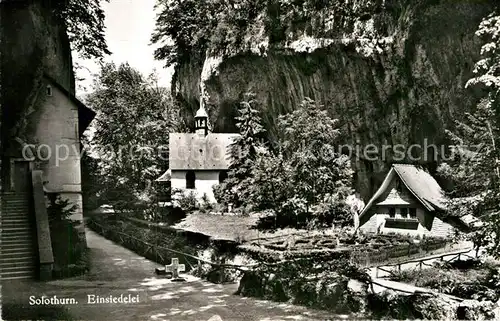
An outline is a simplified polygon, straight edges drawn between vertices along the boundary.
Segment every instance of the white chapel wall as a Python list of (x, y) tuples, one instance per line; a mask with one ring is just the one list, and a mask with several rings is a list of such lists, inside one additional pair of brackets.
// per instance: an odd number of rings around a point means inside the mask
[(212, 187), (219, 183), (219, 171), (206, 170), (200, 171), (194, 171), (196, 176), (195, 185), (195, 189), (186, 189), (186, 170), (172, 170), (171, 179), (171, 186), (172, 190), (176, 189), (180, 189), (187, 193), (192, 191), (196, 193), (197, 199), (201, 201), (204, 194), (206, 194), (211, 203), (215, 203), (216, 201), (214, 196)]

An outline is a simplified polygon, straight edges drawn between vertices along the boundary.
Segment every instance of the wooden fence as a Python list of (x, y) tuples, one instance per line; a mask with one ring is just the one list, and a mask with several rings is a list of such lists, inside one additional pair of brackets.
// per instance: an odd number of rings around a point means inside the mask
[(388, 263), (410, 257), (416, 258), (428, 256), (436, 251), (444, 251), (449, 252), (449, 241), (442, 241), (440, 240), (435, 242), (422, 245), (416, 244), (408, 244), (389, 246), (387, 248), (371, 251), (361, 251), (353, 252), (351, 258), (352, 261), (362, 266), (375, 266), (379, 264), (387, 262)]
[[(396, 270), (400, 273), (403, 265), (411, 264), (415, 264), (420, 271), (424, 266), (429, 267), (433, 265), (425, 262), (433, 260), (435, 261), (438, 260), (442, 262), (446, 262), (448, 263), (456, 260), (460, 260), (464, 257), (475, 259), (477, 258), (477, 252), (475, 256), (468, 255), (473, 249), (468, 247), (468, 249), (451, 252), (438, 254), (430, 256), (423, 258), (414, 259), (392, 264), (387, 264), (380, 266), (375, 267), (376, 271), (375, 276), (377, 279), (379, 276), (379, 271), (385, 272), (391, 274)], [(445, 260), (446, 257), (450, 257), (449, 258)]]

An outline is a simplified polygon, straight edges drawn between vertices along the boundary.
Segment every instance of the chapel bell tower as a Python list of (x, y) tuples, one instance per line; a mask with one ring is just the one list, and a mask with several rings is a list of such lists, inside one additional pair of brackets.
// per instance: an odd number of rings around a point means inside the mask
[(208, 133), (208, 115), (203, 106), (204, 105), (201, 105), (195, 116), (195, 133), (201, 136), (206, 136)]

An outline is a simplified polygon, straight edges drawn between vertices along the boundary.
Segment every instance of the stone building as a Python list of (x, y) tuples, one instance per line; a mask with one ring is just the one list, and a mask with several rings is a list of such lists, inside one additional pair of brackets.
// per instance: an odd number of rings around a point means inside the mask
[(31, 278), (38, 275), (42, 279), (51, 277), (54, 260), (54, 254), (52, 250), (52, 236), (49, 226), (47, 211), (47, 200), (56, 195), (76, 206), (76, 210), (70, 219), (75, 221), (83, 242), (85, 242), (83, 222), (80, 158), (80, 137), (95, 116), (94, 112), (88, 108), (70, 92), (49, 75), (44, 74), (41, 80), (33, 90), (36, 94), (33, 100), (33, 108), (25, 119), (23, 138), (16, 137), (5, 152), (2, 165), (7, 167), (3, 170), (2, 185), (2, 211), (1, 215), (2, 233), (1, 237), (2, 247), (0, 261), (3, 278)]

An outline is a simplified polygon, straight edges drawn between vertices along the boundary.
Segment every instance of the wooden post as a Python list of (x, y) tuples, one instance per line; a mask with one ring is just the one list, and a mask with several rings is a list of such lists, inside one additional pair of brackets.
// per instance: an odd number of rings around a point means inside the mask
[(378, 271), (379, 273), (379, 268), (380, 267), (376, 266), (376, 277), (377, 279), (379, 274)]
[(398, 272), (401, 272), (401, 264), (398, 264)]

